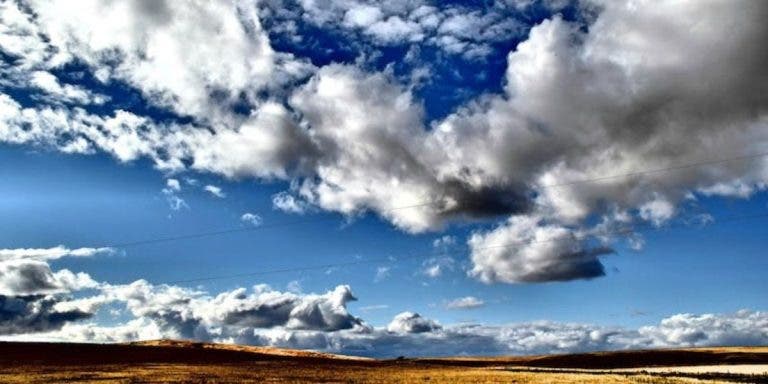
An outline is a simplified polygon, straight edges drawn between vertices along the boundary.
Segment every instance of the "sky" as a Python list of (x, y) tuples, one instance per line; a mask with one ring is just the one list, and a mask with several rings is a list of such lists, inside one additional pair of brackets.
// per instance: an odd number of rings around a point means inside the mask
[(0, 8), (0, 339), (101, 342), (172, 338), (310, 349), (375, 357), (526, 354), (665, 347), (768, 344), (768, 261), (764, 255), (768, 232), (768, 54), (762, 46), (768, 35), (768, 3), (753, 1), (507, 0), (458, 2), (333, 0), (131, 1), (6, 0)]

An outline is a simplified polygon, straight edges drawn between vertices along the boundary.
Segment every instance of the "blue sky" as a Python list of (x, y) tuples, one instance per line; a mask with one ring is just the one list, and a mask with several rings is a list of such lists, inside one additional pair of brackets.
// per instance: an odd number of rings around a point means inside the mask
[[(767, 32), (758, 17), (767, 7), (664, 3), (655, 11), (618, 2), (515, 1), (438, 3), (273, 1), (158, 3), (119, 2), (112, 10), (95, 0), (70, 8), (61, 2), (10, 1), (0, 7), (0, 181), (0, 338), (105, 341), (166, 337), (298, 347), (379, 356), (406, 354), (527, 353), (644, 347), (767, 343), (765, 261), (768, 166), (768, 139), (765, 59), (751, 50)], [(742, 25), (725, 36), (718, 20), (724, 17)], [(228, 230), (232, 233), (171, 240), (166, 238)], [(661, 39), (658, 30), (679, 31), (675, 39)], [(733, 69), (722, 64), (735, 57), (744, 58)], [(68, 320), (36, 324), (49, 316)]]
[[(382, 326), (401, 310), (413, 310), (447, 323), (474, 321), (497, 324), (545, 319), (615, 325), (642, 325), (676, 313), (731, 312), (744, 308), (763, 308), (766, 304), (764, 242), (767, 232), (761, 218), (691, 228), (677, 227), (646, 232), (647, 244), (641, 252), (623, 247), (605, 258), (608, 276), (593, 280), (524, 285), (484, 284), (467, 277), (461, 266), (436, 280), (422, 274), (422, 263), (435, 251), (432, 242), (444, 233), (412, 236), (393, 229), (389, 224), (369, 215), (348, 223), (337, 214), (319, 213), (306, 216), (306, 223), (207, 238), (128, 247), (115, 255), (89, 259), (62, 259), (53, 266), (86, 271), (99, 280), (125, 283), (144, 278), (154, 283), (298, 267), (392, 257), (396, 261), (346, 266), (330, 272), (326, 269), (251, 277), (231, 278), (201, 283), (205, 289), (215, 292), (264, 282), (282, 290), (290, 281), (298, 281), (307, 292), (320, 292), (339, 284), (350, 284), (361, 299), (350, 308), (385, 305), (389, 307), (365, 311), (365, 319)], [(44, 248), (65, 244), (74, 247), (108, 244), (241, 227), (240, 216), (244, 212), (259, 212), (265, 224), (295, 221), (293, 216), (272, 210), (271, 195), (280, 190), (278, 186), (258, 186), (248, 182), (234, 183), (200, 177), (220, 184), (227, 194), (225, 199), (214, 198), (200, 190), (183, 195), (190, 208), (172, 212), (159, 190), (164, 185), (162, 174), (138, 164), (125, 166), (100, 156), (73, 156), (9, 148), (3, 148), (3, 179), (10, 183), (4, 190), (2, 242), (9, 248), (37, 247)], [(763, 193), (747, 201), (717, 199), (700, 203), (716, 217), (750, 215), (766, 209), (766, 197)], [(486, 306), (468, 311), (445, 310), (445, 302), (468, 294), (484, 299)], [(454, 256), (458, 264), (467, 263), (465, 248), (458, 244)], [(470, 228), (451, 228), (446, 233), (461, 239)], [(388, 277), (374, 281), (378, 267), (391, 267)], [(425, 255), (420, 259), (397, 262), (398, 256)]]

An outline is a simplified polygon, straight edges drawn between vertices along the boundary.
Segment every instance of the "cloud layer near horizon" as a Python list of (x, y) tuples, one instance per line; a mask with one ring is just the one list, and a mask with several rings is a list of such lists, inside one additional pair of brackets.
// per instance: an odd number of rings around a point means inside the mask
[[(387, 72), (373, 72), (348, 63), (317, 67), (308, 60), (275, 50), (262, 24), (270, 9), (247, 1), (140, 2), (116, 1), (107, 6), (97, 1), (5, 2), (0, 6), (0, 48), (9, 59), (0, 68), (4, 87), (33, 91), (41, 102), (31, 104), (0, 93), (0, 142), (50, 147), (70, 154), (103, 151), (123, 162), (149, 157), (162, 172), (204, 171), (230, 178), (280, 179), (293, 186), (275, 198), (275, 207), (297, 213), (313, 208), (354, 216), (370, 209), (400, 229), (414, 233), (441, 229), (452, 221), (508, 218), (491, 230), (479, 230), (469, 238), (471, 275), (485, 282), (521, 283), (594, 278), (605, 274), (599, 257), (609, 254), (614, 236), (591, 236), (590, 221), (606, 229), (644, 221), (659, 226), (684, 211), (683, 200), (708, 195), (747, 197), (767, 186), (768, 159), (764, 157), (579, 184), (559, 185), (573, 181), (712, 160), (713, 153), (728, 157), (764, 152), (768, 141), (768, 54), (762, 46), (768, 37), (768, 4), (761, 2), (690, 1), (632, 2), (595, 0), (578, 3), (595, 16), (576, 23), (555, 15), (530, 28), (527, 38), (509, 53), (502, 92), (476, 98), (440, 120), (430, 122), (411, 87)], [(474, 22), (436, 9), (377, 9), (356, 7), (347, 11), (305, 9), (318, 26), (337, 20), (384, 45), (396, 38), (431, 42), (446, 49)], [(70, 64), (83, 65), (100, 85), (125, 84), (140, 93), (149, 105), (179, 117), (161, 120), (132, 111), (113, 108), (99, 90), (61, 82), (53, 73)], [(488, 250), (499, 242), (538, 244)], [(482, 37), (465, 38), (470, 46), (483, 46)], [(514, 29), (499, 28), (501, 37)]]
[[(213, 295), (204, 291), (170, 285), (155, 285), (142, 280), (122, 285), (95, 282), (86, 274), (66, 270), (52, 271), (46, 262), (35, 260), (0, 261), (0, 340), (26, 340), (112, 342), (168, 338), (312, 349), (340, 353), (381, 357), (410, 356), (528, 354), (668, 347), (743, 345), (763, 345), (768, 343), (768, 313), (745, 310), (729, 314), (679, 314), (666, 317), (658, 323), (634, 329), (583, 324), (540, 321), (502, 325), (465, 324), (444, 325), (414, 312), (401, 312), (385, 327), (372, 326), (349, 312), (347, 304), (356, 299), (349, 286), (341, 285), (322, 294), (282, 292), (261, 284), (250, 289), (238, 288)], [(98, 324), (94, 319), (98, 312), (108, 309), (122, 313), (121, 320), (111, 325)], [(470, 297), (455, 302), (464, 307), (480, 305), (478, 299)]]

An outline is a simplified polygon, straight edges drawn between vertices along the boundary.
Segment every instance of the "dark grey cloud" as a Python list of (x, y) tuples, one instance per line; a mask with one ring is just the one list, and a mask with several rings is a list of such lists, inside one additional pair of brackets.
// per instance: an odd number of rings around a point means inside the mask
[(0, 335), (26, 334), (30, 333), (52, 331), (58, 330), (67, 323), (91, 318), (94, 313), (75, 308), (62, 310), (57, 308), (57, 304), (67, 300), (63, 296), (57, 295), (11, 296), (0, 295)]
[(438, 207), (439, 214), (449, 220), (461, 217), (472, 219), (484, 219), (528, 212), (533, 208), (533, 201), (531, 195), (526, 193), (524, 186), (514, 187), (510, 186), (494, 185), (477, 187), (458, 179), (449, 179), (441, 182), (440, 187), (444, 192), (444, 199), (435, 203)]
[(65, 269), (53, 272), (45, 259), (56, 259), (62, 257), (84, 257), (111, 250), (104, 249), (84, 248), (73, 250), (61, 247), (47, 249), (8, 249), (0, 250), (0, 335), (19, 334), (54, 331), (71, 322), (87, 319), (93, 316), (103, 302), (99, 296), (82, 299), (73, 299), (72, 292), (98, 288), (99, 284), (94, 281), (86, 273), (74, 273)]
[(62, 289), (55, 279), (50, 269), (46, 263), (38, 262), (25, 262), (17, 263), (5, 262), (0, 265), (0, 272), (2, 272), (2, 284), (5, 292), (9, 292), (23, 295), (36, 293), (55, 292)]
[(25, 296), (68, 292), (88, 288), (94, 288), (98, 285), (85, 273), (73, 273), (66, 269), (53, 272), (47, 262), (33, 259), (13, 259), (0, 261), (0, 295), (15, 296)]

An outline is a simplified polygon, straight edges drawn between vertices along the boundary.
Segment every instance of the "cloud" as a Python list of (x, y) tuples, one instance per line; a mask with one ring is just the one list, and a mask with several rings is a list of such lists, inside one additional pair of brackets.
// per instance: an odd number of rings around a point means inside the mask
[[(339, 330), (330, 332), (312, 330), (260, 329), (213, 336), (214, 340), (293, 348), (306, 348), (330, 352), (379, 357), (411, 356), (514, 355), (526, 355), (636, 349), (647, 348), (762, 345), (768, 342), (768, 334), (765, 330), (768, 313), (743, 310), (735, 313), (723, 314), (682, 314), (669, 316), (656, 324), (633, 329), (582, 324), (541, 321), (492, 326), (472, 324), (434, 327), (418, 332), (411, 332), (409, 327), (390, 330), (384, 328)], [(108, 342), (155, 339), (169, 336), (168, 332), (158, 327), (156, 323), (146, 318), (139, 318), (114, 326), (106, 327), (88, 323), (67, 323), (60, 330), (43, 333), (3, 336), (3, 340), (74, 340)], [(412, 318), (413, 313), (406, 317), (401, 314), (395, 317)], [(419, 317), (422, 322), (430, 320)]]
[(27, 296), (60, 293), (98, 287), (97, 283), (84, 273), (74, 273), (65, 269), (53, 273), (47, 262), (31, 259), (12, 259), (0, 262), (0, 295), (11, 296)]
[(475, 232), (468, 241), (470, 247), (473, 266), (469, 273), (486, 283), (498, 281), (509, 283), (542, 282), (549, 281), (564, 281), (576, 279), (588, 279), (602, 276), (606, 273), (598, 256), (610, 254), (612, 250), (603, 246), (591, 247), (587, 245), (569, 228), (545, 223), (543, 219), (530, 216), (513, 216), (507, 222), (488, 232)]
[(723, 315), (713, 314), (678, 314), (663, 319), (658, 325), (641, 327), (638, 332), (643, 336), (649, 338), (653, 346), (706, 346), (729, 345), (764, 345), (768, 334), (768, 313), (742, 310), (732, 314)]
[(110, 254), (116, 251), (112, 248), (107, 247), (91, 248), (86, 247), (82, 248), (71, 249), (61, 245), (50, 248), (28, 248), (6, 249), (0, 249), (0, 262), (17, 259), (53, 260), (65, 257), (90, 257), (103, 254)]
[[(169, 285), (153, 285), (143, 280), (124, 285), (97, 284), (88, 275), (62, 270), (53, 272), (45, 262), (33, 260), (3, 261), (0, 277), (0, 339), (12, 340), (113, 342), (165, 338), (187, 338), (205, 341), (228, 342), (296, 348), (308, 348), (333, 352), (382, 357), (404, 355), (415, 356), (533, 354), (672, 347), (689, 347), (743, 345), (763, 345), (768, 343), (768, 313), (744, 310), (728, 314), (677, 314), (664, 318), (659, 322), (634, 329), (594, 325), (540, 321), (495, 325), (464, 324), (444, 325), (413, 312), (400, 312), (386, 327), (373, 327), (348, 312), (347, 304), (355, 299), (349, 286), (343, 285), (321, 294), (306, 294), (276, 291), (265, 285), (254, 286), (251, 290), (240, 288), (213, 295), (204, 291)], [(129, 317), (121, 323), (105, 326), (93, 322), (98, 311), (106, 305), (115, 308), (124, 307)], [(470, 296), (456, 300), (456, 309), (478, 306), (480, 300)], [(83, 291), (79, 298), (70, 297), (75, 291)], [(385, 306), (369, 306), (370, 311)], [(96, 291), (88, 296), (86, 290)]]
[[(305, 22), (340, 32), (350, 38), (377, 46), (399, 46), (416, 43), (441, 49), (447, 53), (471, 58), (484, 57), (491, 53), (490, 45), (503, 42), (522, 35), (527, 27), (520, 19), (521, 15), (520, 11), (527, 6), (509, 6), (503, 2), (498, 2), (482, 11), (454, 4), (444, 5), (433, 5), (424, 1), (385, 3), (337, 0), (321, 2), (295, 1), (266, 1), (261, 4), (264, 9), (262, 13), (272, 25), (276, 25), (279, 31), (295, 31), (287, 26)], [(301, 9), (293, 12), (284, 11), (287, 8)]]
[(458, 298), (450, 301), (445, 304), (446, 309), (472, 309), (481, 307), (485, 305), (484, 301), (473, 296), (465, 296), (467, 297)]
[(181, 190), (181, 185), (177, 179), (166, 179), (166, 187), (161, 190), (167, 201), (171, 210), (175, 211), (179, 211), (183, 208), (189, 208), (185, 200), (181, 198), (178, 194)]
[(383, 13), (381, 9), (375, 6), (364, 4), (359, 4), (346, 11), (343, 24), (352, 27), (366, 27), (380, 20), (381, 20)]
[(242, 215), (241, 214), (240, 220), (245, 223), (247, 223), (255, 227), (259, 226), (263, 223), (263, 219), (260, 215), (253, 213), (247, 212)]
[[(99, 284), (84, 273), (74, 273), (65, 269), (53, 272), (45, 260), (72, 255), (60, 250), (47, 250), (25, 249), (11, 252), (11, 258), (0, 259), (0, 335), (17, 334), (57, 330), (68, 323), (92, 317), (103, 301), (96, 297), (86, 300), (73, 300), (70, 296), (71, 292), (98, 288)], [(79, 249), (78, 256), (97, 253), (89, 250)]]
[(317, 150), (307, 132), (293, 118), (290, 111), (282, 104), (272, 101), (267, 101), (252, 109), (250, 115), (235, 128), (228, 130), (220, 130), (214, 133), (208, 130), (183, 130), (169, 144), (180, 157), (191, 159), (193, 169), (217, 173), (232, 178), (253, 177), (269, 179), (285, 179), (295, 175), (311, 173), (318, 155)]
[(272, 196), (273, 208), (287, 213), (300, 214), (304, 214), (310, 207), (306, 202), (299, 199), (292, 195), (287, 192), (281, 192)]
[(91, 318), (93, 313), (74, 308), (61, 310), (55, 307), (66, 303), (53, 296), (8, 296), (0, 294), (0, 335), (25, 334), (55, 330), (59, 329), (66, 324), (73, 322)]
[(260, 328), (274, 328), (279, 327), (292, 330), (309, 330), (332, 331), (364, 327), (362, 320), (350, 315), (346, 308), (347, 303), (356, 299), (348, 286), (340, 286), (324, 294), (302, 294), (275, 291), (264, 285), (254, 287), (251, 293), (242, 288), (224, 292), (212, 297), (203, 292), (174, 286), (155, 286), (140, 280), (128, 285), (110, 286), (104, 290), (106, 297), (115, 302), (124, 303), (133, 316), (154, 322), (159, 330), (173, 337), (212, 340), (219, 329), (237, 334)]
[(394, 333), (422, 333), (435, 331), (441, 329), (441, 325), (433, 320), (425, 318), (417, 313), (411, 312), (402, 312), (394, 317), (392, 321), (387, 326), (387, 331)]
[(450, 249), (456, 245), (457, 239), (455, 236), (448, 235), (444, 235), (433, 240), (432, 245), (435, 250), (439, 251), (438, 255), (427, 259), (422, 264), (422, 273), (431, 278), (436, 278), (444, 274), (445, 272), (454, 270), (456, 262), (453, 257), (447, 255)]
[(391, 271), (391, 267), (385, 266), (379, 266), (381, 267), (377, 267), (375, 276), (374, 277), (374, 282), (380, 282), (386, 279), (390, 276)]
[(286, 289), (289, 292), (299, 294), (302, 292), (302, 288), (301, 283), (297, 280), (292, 280), (287, 284)]
[(205, 185), (203, 189), (215, 197), (220, 198), (224, 198), (227, 196), (226, 195), (220, 187), (213, 185)]
[(480, 218), (525, 210), (529, 204), (522, 195), (493, 186), (477, 185), (457, 175), (442, 175), (432, 165), (431, 148), (426, 147), (429, 134), (423, 128), (423, 108), (414, 102), (412, 92), (395, 84), (386, 74), (368, 74), (349, 66), (332, 65), (321, 68), (307, 84), (293, 95), (290, 102), (293, 107), (303, 111), (307, 124), (311, 126), (322, 157), (318, 159), (317, 177), (304, 179), (296, 190), (309, 202), (324, 209), (354, 215), (368, 209), (374, 210), (397, 226), (411, 232), (421, 232), (442, 227), (447, 220), (461, 218)]
[(168, 192), (168, 193), (177, 192), (181, 191), (181, 186), (180, 182), (176, 179), (171, 178), (166, 180), (166, 184)]
[(436, 278), (443, 275), (447, 271), (452, 271), (455, 267), (455, 260), (450, 257), (433, 257), (426, 260), (423, 264), (423, 268), (422, 272), (427, 276), (432, 278)]
[[(333, 333), (297, 332), (290, 334), (266, 335), (260, 340), (271, 345), (288, 346), (301, 346), (329, 351), (380, 357), (417, 356), (506, 355), (564, 353), (651, 348), (735, 345), (764, 345), (768, 337), (764, 329), (767, 315), (761, 312), (741, 311), (733, 314), (674, 315), (662, 320), (659, 324), (633, 329), (592, 325), (541, 321), (493, 326), (466, 324), (442, 327), (423, 332), (393, 332), (381, 329), (360, 333), (342, 331)], [(684, 334), (698, 334), (690, 340), (680, 341), (673, 335)], [(686, 319), (681, 321), (672, 319)]]
[(433, 247), (439, 249), (443, 249), (448, 248), (456, 244), (456, 237), (448, 235), (445, 235), (438, 238), (433, 241)]
[(668, 201), (661, 199), (658, 199), (647, 202), (639, 207), (639, 216), (645, 220), (650, 221), (655, 225), (659, 226), (670, 219), (674, 215), (675, 207)]
[(114, 79), (125, 81), (143, 92), (151, 102), (172, 108), (182, 115), (194, 115), (204, 119), (205, 112), (214, 115), (222, 111), (215, 106), (225, 106), (235, 102), (241, 92), (252, 98), (254, 93), (289, 75), (277, 62), (294, 60), (289, 56), (275, 52), (262, 29), (253, 4), (247, 2), (205, 1), (194, 2), (182, 7), (170, 2), (135, 3), (128, 1), (119, 1), (106, 5), (96, 1), (84, 1), (73, 7), (65, 1), (44, 2), (30, 1), (28, 5), (41, 34), (46, 36), (51, 46), (57, 48), (57, 53), (48, 59), (48, 65), (64, 63), (76, 59), (81, 60), (93, 68), (104, 82)]
[[(26, 75), (79, 61), (105, 84), (125, 84), (141, 93), (151, 105), (191, 118), (156, 121), (135, 111), (116, 110), (102, 115), (64, 102), (23, 105), (4, 89), (0, 97), (0, 141), (18, 145), (38, 145), (72, 153), (103, 151), (124, 162), (148, 157), (161, 171), (195, 170), (229, 177), (292, 182), (291, 190), (272, 197), (275, 208), (301, 214), (311, 207), (353, 216), (372, 211), (402, 230), (414, 233), (439, 230), (454, 221), (506, 220), (491, 231), (477, 230), (470, 239), (472, 275), (485, 282), (543, 282), (598, 277), (604, 273), (600, 259), (619, 236), (601, 236), (601, 247), (591, 246), (594, 220), (618, 211), (660, 225), (684, 213), (680, 201), (696, 195), (747, 197), (768, 186), (768, 162), (764, 157), (686, 167), (682, 165), (763, 151), (768, 142), (767, 56), (761, 48), (768, 35), (764, 22), (768, 5), (757, 1), (737, 8), (724, 3), (656, 2), (589, 1), (579, 3), (591, 17), (573, 22), (554, 15), (528, 30), (527, 37), (509, 53), (501, 91), (477, 97), (439, 120), (428, 123), (422, 102), (390, 72), (372, 73), (353, 65), (332, 64), (319, 68), (274, 49), (258, 17), (279, 2), (266, 2), (258, 9), (251, 3), (196, 2), (184, 7), (160, 1), (150, 6), (118, 0), (108, 7), (95, 1), (46, 3), (33, 1), (24, 10), (15, 3), (3, 3), (0, 48), (15, 58), (12, 71)], [(299, 16), (317, 25), (350, 27), (384, 45), (396, 36), (469, 53), (515, 33), (517, 25), (489, 10), (486, 14), (414, 3), (375, 4), (301, 1)], [(495, 239), (512, 242), (547, 240), (515, 250), (486, 248)], [(173, 209), (185, 206), (179, 195), (166, 194)], [(55, 89), (49, 76), (41, 74), (42, 91)], [(637, 174), (637, 170), (669, 170)], [(525, 3), (510, 5), (518, 11)]]
[(51, 97), (46, 99), (54, 103), (61, 101), (80, 104), (104, 104), (109, 98), (102, 95), (95, 95), (86, 89), (69, 84), (61, 84), (58, 78), (49, 72), (37, 70), (31, 73), (30, 84), (46, 93)]

